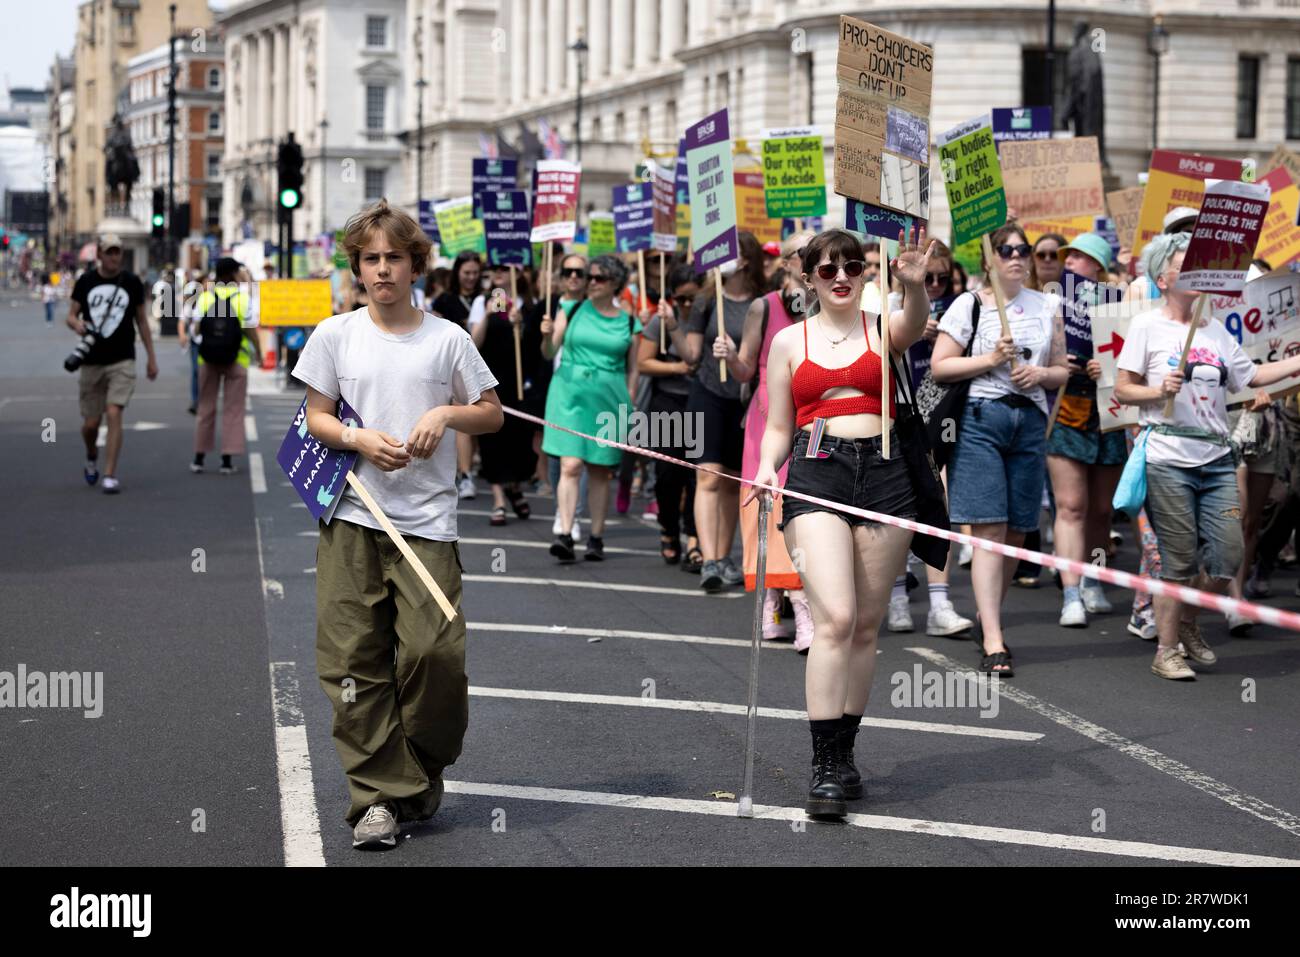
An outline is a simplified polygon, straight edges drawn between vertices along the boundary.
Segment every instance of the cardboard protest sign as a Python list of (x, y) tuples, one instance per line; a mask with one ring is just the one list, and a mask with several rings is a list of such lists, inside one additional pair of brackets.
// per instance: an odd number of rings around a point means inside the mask
[(838, 87), (834, 151), (835, 189), (840, 195), (929, 219), (930, 116), (933, 61), (931, 48), (852, 17), (840, 16), (837, 68)]
[(1138, 424), (1138, 410), (1136, 406), (1123, 405), (1113, 396), (1118, 357), (1123, 347), (1132, 318), (1159, 305), (1151, 302), (1102, 302), (1091, 308), (1091, 320), (1094, 354), (1101, 366), (1101, 377), (1097, 384), (1097, 403), (1100, 427), (1103, 432), (1129, 427)]
[(1300, 204), (1300, 190), (1286, 167), (1278, 167), (1271, 170), (1261, 181), (1271, 188), (1270, 200), (1259, 242), (1255, 250), (1255, 258), (1264, 260), (1276, 269), (1300, 258), (1300, 229), (1296, 225), (1297, 208)]
[(1144, 187), (1139, 186), (1111, 192), (1106, 194), (1106, 203), (1118, 237), (1119, 243), (1132, 249), (1137, 231), (1145, 191)]
[(685, 136), (686, 158), (691, 215), (691, 240), (694, 251), (694, 266), (701, 272), (737, 259), (739, 252), (734, 179), (728, 113), (725, 108), (690, 127)]
[(676, 231), (679, 250), (687, 250), (691, 235), (691, 216), (689, 182), (685, 153), (685, 139), (679, 141), (679, 148), (674, 171), (674, 184), (676, 195)]
[(1007, 205), (997, 153), (993, 139), (988, 115), (972, 120), (942, 134), (938, 139), (940, 159), (953, 225), (953, 242), (959, 245), (992, 232), (1006, 221)]
[[(358, 459), (358, 452), (327, 448), (308, 432), (306, 402), (304, 398), (277, 453), (277, 462), (315, 520), (331, 521), (346, 484), (345, 478)], [(336, 414), (346, 427), (364, 428), (359, 415), (343, 400), (339, 400)]]
[[(1207, 293), (1214, 321), (1219, 321), (1256, 363), (1272, 362), (1300, 354), (1300, 274), (1284, 268), (1274, 270), (1247, 283), (1241, 293)], [(1263, 389), (1276, 398), (1296, 392), (1300, 387), (1300, 377), (1293, 377)], [(1228, 404), (1234, 404), (1252, 400), (1257, 390), (1248, 388), (1228, 396)]]
[(527, 192), (522, 190), (509, 190), (480, 194), (479, 199), (481, 205), (487, 252), (488, 265), (529, 265), (531, 257), (530, 228), (531, 221)]
[(637, 183), (613, 188), (613, 211), (616, 249), (620, 253), (641, 251), (651, 248), (651, 237), (653, 225), (653, 195), (651, 183)]
[(614, 215), (610, 212), (593, 211), (589, 214), (588, 257), (590, 258), (615, 252), (616, 248)]
[(821, 135), (813, 126), (765, 130), (762, 148), (763, 180), (766, 202), (766, 216), (774, 218), (805, 218), (825, 215), (827, 211), (825, 180), (824, 145)]
[(330, 279), (279, 279), (275, 280), (264, 280), (256, 285), (259, 302), (259, 321), (262, 326), (314, 326), (334, 314)]
[(781, 218), (769, 218), (764, 190), (764, 173), (757, 168), (734, 171), (738, 229), (751, 232), (762, 245), (768, 242), (781, 242)]
[(464, 196), (435, 204), (434, 211), (441, 237), (441, 248), (444, 255), (453, 257), (465, 250), (486, 253), (486, 246), (482, 221), (474, 218), (474, 206), (472, 197)]
[(1165, 150), (1157, 150), (1153, 152), (1136, 234), (1132, 244), (1132, 254), (1136, 260), (1149, 240), (1163, 231), (1163, 219), (1168, 212), (1179, 207), (1199, 208), (1207, 179), (1242, 180), (1253, 179), (1253, 169), (1240, 161)]
[(1300, 182), (1300, 155), (1280, 144), (1269, 157), (1263, 163), (1260, 168), (1266, 172), (1278, 168), (1285, 168), (1294, 182)]
[(1060, 218), (1105, 215), (1105, 209), (1097, 137), (1078, 137), (1070, 139), (1002, 142), (998, 149), (999, 159), (1007, 206), (1014, 210), (1019, 219)]
[(536, 164), (531, 242), (565, 241), (575, 239), (581, 170), (577, 164), (561, 160), (541, 160)]
[(1014, 108), (993, 108), (992, 113), (992, 128), (994, 141), (999, 144), (1006, 141), (1022, 141), (1050, 139), (1052, 131), (1052, 106), (1035, 106)]
[(1269, 203), (1270, 189), (1268, 183), (1248, 183), (1226, 180), (1209, 180), (1189, 246), (1186, 250), (1176, 288), (1204, 291), (1239, 291), (1245, 287), (1245, 275), (1253, 258)]
[(651, 248), (668, 253), (675, 252), (677, 244), (676, 223), (676, 196), (673, 169), (656, 164), (652, 168), (653, 222)]

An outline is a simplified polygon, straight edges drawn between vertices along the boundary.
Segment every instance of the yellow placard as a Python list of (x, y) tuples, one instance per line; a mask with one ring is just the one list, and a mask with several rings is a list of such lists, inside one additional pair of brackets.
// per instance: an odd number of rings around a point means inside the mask
[(259, 321), (262, 326), (315, 326), (333, 314), (330, 280), (326, 279), (282, 279), (278, 280), (264, 280), (257, 284), (260, 304)]
[(1026, 238), (1031, 245), (1035, 245), (1042, 236), (1055, 233), (1064, 237), (1070, 243), (1081, 234), (1095, 230), (1095, 218), (1091, 216), (1079, 216), (1065, 219), (1040, 219), (1020, 222), (1020, 226), (1024, 229)]
[(1270, 202), (1259, 241), (1255, 251), (1255, 257), (1266, 260), (1275, 270), (1300, 258), (1300, 227), (1296, 226), (1297, 207), (1300, 203), (1300, 193), (1288, 168), (1281, 166), (1272, 170), (1263, 179), (1272, 189)]

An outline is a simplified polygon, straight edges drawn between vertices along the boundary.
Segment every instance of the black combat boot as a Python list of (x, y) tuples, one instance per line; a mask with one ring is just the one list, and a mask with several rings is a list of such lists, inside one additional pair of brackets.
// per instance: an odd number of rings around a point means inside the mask
[(813, 740), (813, 770), (806, 807), (808, 815), (817, 818), (843, 818), (847, 812), (844, 787), (840, 778), (839, 767), (840, 754), (838, 729), (828, 729), (814, 728), (812, 732)]
[(846, 799), (855, 800), (862, 798), (864, 794), (861, 776), (854, 763), (854, 746), (861, 716), (844, 715), (837, 740), (839, 749), (838, 770)]

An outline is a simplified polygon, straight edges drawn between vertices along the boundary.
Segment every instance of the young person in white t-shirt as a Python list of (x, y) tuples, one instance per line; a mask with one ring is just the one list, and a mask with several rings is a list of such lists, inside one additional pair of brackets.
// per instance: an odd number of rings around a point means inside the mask
[[(1229, 393), (1271, 385), (1300, 372), (1300, 356), (1257, 366), (1222, 324), (1211, 319), (1198, 328), (1191, 342), (1185, 374), (1179, 368), (1197, 293), (1175, 288), (1190, 234), (1159, 235), (1148, 247), (1150, 274), (1162, 294), (1159, 306), (1134, 318), (1117, 362), (1115, 397), (1123, 403), (1140, 407), (1139, 423), (1146, 428), (1147, 513), (1158, 539), (1162, 579), (1224, 594), (1242, 561), (1242, 528), (1234, 456), (1230, 446), (1226, 401)], [(1196, 622), (1197, 609), (1165, 596), (1154, 596), (1158, 646), (1151, 671), (1167, 679), (1193, 679), (1195, 674), (1181, 657), (1206, 667), (1218, 658), (1205, 641)], [(1164, 416), (1165, 401), (1174, 396), (1173, 417)]]
[[(309, 339), (292, 374), (307, 385), (307, 428), (327, 447), (356, 450), (361, 456), (354, 471), (455, 607), (462, 595), (461, 564), (457, 546), (456, 435), (496, 432), (504, 423), (495, 380), (463, 327), (411, 306), (411, 281), (422, 274), (431, 244), (413, 218), (381, 201), (357, 213), (347, 225), (343, 242), (353, 272), (369, 293), (369, 305), (323, 321)], [(334, 707), (333, 738), (348, 781), (351, 803), (346, 819), (354, 826), (354, 848), (394, 847), (401, 821), (428, 819), (437, 809), (443, 792), (442, 771), (459, 756), (468, 719), (467, 680), (464, 669), (464, 616), (449, 621), (377, 521), (349, 486), (329, 523), (321, 523), (317, 560), (317, 662), (320, 681)], [(364, 428), (345, 428), (335, 412), (340, 396), (360, 415)]]
[[(949, 511), (952, 524), (970, 524), (974, 536), (1020, 547), (1027, 532), (1037, 529), (1045, 478), (1045, 433), (1048, 410), (1045, 388), (1062, 388), (1069, 375), (1060, 298), (1025, 288), (1032, 249), (1019, 225), (1006, 224), (991, 234), (994, 262), (985, 264), (986, 271), (996, 269), (1004, 293), (1010, 336), (1003, 336), (992, 288), (958, 296), (941, 319), (932, 355), (931, 373), (937, 382), (972, 380), (948, 470)], [(1010, 651), (1003, 641), (1000, 610), (1017, 561), (979, 548), (974, 552), (971, 573), (981, 632), (975, 636), (981, 652), (981, 672), (1008, 677), (1014, 675)]]

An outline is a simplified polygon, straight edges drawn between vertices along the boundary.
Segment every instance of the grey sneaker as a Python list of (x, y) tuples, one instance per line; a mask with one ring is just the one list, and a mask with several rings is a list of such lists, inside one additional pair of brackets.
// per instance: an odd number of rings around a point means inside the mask
[(927, 617), (926, 634), (930, 636), (941, 636), (948, 637), (958, 635), (971, 630), (974, 622), (956, 613), (952, 603), (932, 605)]
[(715, 560), (708, 560), (703, 563), (700, 574), (701, 578), (700, 587), (707, 592), (717, 592), (722, 589), (724, 582), (720, 561)]
[(1079, 628), (1087, 627), (1088, 622), (1083, 602), (1077, 598), (1064, 603), (1059, 620), (1060, 627)]
[(1151, 671), (1159, 677), (1174, 680), (1195, 680), (1195, 674), (1182, 658), (1177, 647), (1159, 650), (1151, 666)]
[(1184, 649), (1184, 656), (1196, 663), (1205, 666), (1214, 665), (1217, 661), (1217, 656), (1204, 640), (1202, 636), (1197, 622), (1186, 622), (1180, 621), (1178, 633), (1179, 640)]
[(737, 567), (732, 559), (728, 556), (718, 562), (720, 569), (722, 579), (725, 585), (734, 585), (743, 584), (745, 580), (744, 573)]
[(1107, 600), (1099, 583), (1091, 581), (1081, 586), (1080, 593), (1085, 610), (1090, 614), (1110, 614), (1114, 611), (1111, 603)]
[(376, 849), (395, 846), (400, 830), (390, 805), (385, 802), (370, 807), (354, 829), (353, 848)]
[(890, 599), (888, 610), (887, 626), (888, 632), (899, 633), (909, 633), (914, 631), (914, 623), (910, 612), (909, 599), (905, 595)]

